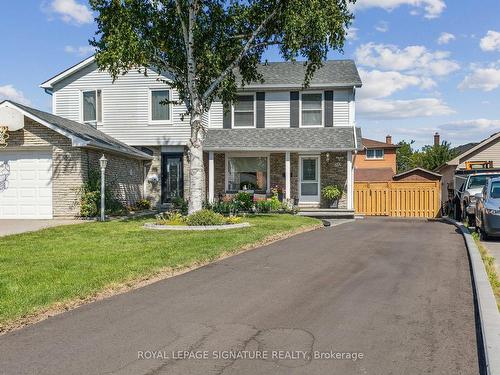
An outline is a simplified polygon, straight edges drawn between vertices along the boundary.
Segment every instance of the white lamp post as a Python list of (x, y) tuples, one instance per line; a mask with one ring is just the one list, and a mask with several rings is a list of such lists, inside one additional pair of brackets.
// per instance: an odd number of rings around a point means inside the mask
[(99, 160), (101, 171), (101, 221), (105, 221), (105, 171), (107, 164), (108, 161), (103, 154), (101, 158)]

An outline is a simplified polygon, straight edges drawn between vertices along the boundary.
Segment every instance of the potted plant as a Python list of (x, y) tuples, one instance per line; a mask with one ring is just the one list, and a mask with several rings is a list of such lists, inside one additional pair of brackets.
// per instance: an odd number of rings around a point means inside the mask
[(338, 203), (343, 193), (342, 189), (340, 186), (336, 185), (329, 185), (324, 187), (321, 191), (322, 195), (330, 204), (330, 208), (338, 208)]

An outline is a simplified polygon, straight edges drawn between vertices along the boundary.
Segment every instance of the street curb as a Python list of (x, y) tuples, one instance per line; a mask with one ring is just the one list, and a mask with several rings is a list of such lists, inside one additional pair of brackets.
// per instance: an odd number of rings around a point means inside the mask
[(500, 375), (500, 314), (497, 306), (495, 297), (490, 283), (478, 248), (468, 229), (462, 224), (452, 219), (444, 218), (446, 222), (453, 224), (460, 229), (464, 237), (467, 249), (469, 254), (473, 275), (481, 327), (486, 365), (486, 373), (492, 375)]

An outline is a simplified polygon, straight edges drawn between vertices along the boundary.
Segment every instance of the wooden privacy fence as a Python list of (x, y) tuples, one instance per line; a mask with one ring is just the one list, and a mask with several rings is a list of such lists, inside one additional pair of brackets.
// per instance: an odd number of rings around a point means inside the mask
[(356, 182), (354, 186), (354, 201), (356, 213), (371, 216), (417, 217), (433, 218), (439, 216), (440, 204), (440, 181), (434, 181), (427, 182), (419, 181), (400, 181), (394, 182)]

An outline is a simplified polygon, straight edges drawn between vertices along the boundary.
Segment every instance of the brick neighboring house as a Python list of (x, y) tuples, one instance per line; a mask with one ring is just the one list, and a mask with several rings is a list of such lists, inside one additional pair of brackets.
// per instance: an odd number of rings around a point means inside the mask
[(54, 217), (79, 216), (79, 190), (84, 182), (88, 180), (90, 169), (99, 169), (99, 158), (104, 154), (108, 160), (108, 166), (106, 170), (106, 177), (114, 191), (116, 197), (124, 204), (132, 204), (142, 197), (144, 176), (144, 163), (152, 159), (149, 155), (114, 139), (89, 125), (79, 123), (7, 100), (0, 103), (0, 127), (3, 121), (8, 121), (14, 124), (16, 130), (8, 131), (7, 147), (0, 148), (0, 219), (30, 219), (50, 219)]
[(392, 137), (388, 135), (385, 142), (382, 142), (366, 138), (362, 138), (363, 150), (357, 153), (354, 160), (355, 176), (355, 182), (379, 182), (392, 181), (393, 177), (396, 173), (397, 169), (396, 162), (396, 151), (399, 146), (392, 144)]

